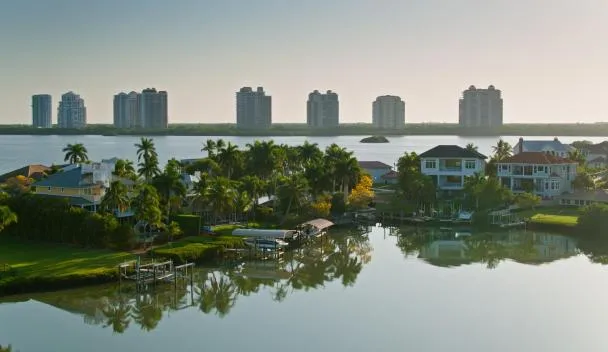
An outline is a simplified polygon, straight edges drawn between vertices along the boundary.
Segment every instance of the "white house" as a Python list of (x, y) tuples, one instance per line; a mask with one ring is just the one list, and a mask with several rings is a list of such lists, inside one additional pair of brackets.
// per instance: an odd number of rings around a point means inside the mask
[(483, 174), (485, 170), (485, 160), (487, 157), (476, 151), (468, 150), (456, 145), (440, 145), (420, 154), (421, 164), (421, 172), (425, 175), (431, 176), (434, 180), (438, 190), (462, 190), (464, 187), (464, 181), (467, 176), (471, 176), (476, 173)]
[(532, 192), (546, 199), (551, 199), (562, 194), (572, 192), (572, 182), (575, 178), (577, 174), (577, 163), (564, 158), (547, 153), (539, 152), (521, 152), (502, 161), (497, 164), (497, 175), (503, 185), (509, 188), (515, 193), (528, 192)]
[(517, 144), (513, 148), (513, 154), (516, 155), (522, 152), (540, 152), (547, 153), (564, 158), (567, 158), (569, 152), (575, 150), (575, 148), (567, 144), (561, 143), (557, 137), (552, 140), (525, 140), (522, 138), (520, 138)]
[(589, 167), (596, 168), (603, 168), (607, 166), (608, 162), (608, 142), (602, 142), (597, 144), (588, 145), (581, 148), (580, 149), (581, 154), (585, 157), (586, 162)]

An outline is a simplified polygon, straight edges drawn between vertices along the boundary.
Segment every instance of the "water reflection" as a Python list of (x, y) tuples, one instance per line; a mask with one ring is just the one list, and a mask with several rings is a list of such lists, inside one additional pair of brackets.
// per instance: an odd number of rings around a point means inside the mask
[(490, 269), (496, 268), (504, 259), (526, 264), (536, 265), (570, 257), (578, 254), (577, 244), (575, 240), (565, 236), (534, 232), (516, 231), (505, 233), (485, 233), (473, 235), (466, 231), (456, 231), (425, 228), (402, 228), (392, 232), (398, 237), (397, 244), (406, 256), (416, 256), (433, 265), (445, 267), (476, 263), (483, 263)]
[(119, 291), (113, 285), (93, 289), (87, 288), (63, 292), (35, 295), (34, 299), (72, 313), (83, 315), (85, 324), (102, 326), (120, 335), (135, 325), (144, 331), (153, 331), (165, 315), (178, 310), (189, 308), (197, 308), (202, 313), (225, 317), (237, 303), (239, 297), (245, 297), (265, 291), (271, 292), (273, 301), (280, 302), (288, 298), (295, 291), (317, 289), (332, 281), (340, 282), (346, 287), (354, 285), (364, 265), (370, 261), (372, 248), (366, 231), (350, 230), (327, 237), (315, 245), (286, 253), (282, 261), (249, 261), (230, 263), (223, 263), (214, 268), (201, 268), (196, 270), (191, 287), (188, 282), (173, 284), (161, 285), (149, 292), (137, 292), (131, 285), (123, 285)]

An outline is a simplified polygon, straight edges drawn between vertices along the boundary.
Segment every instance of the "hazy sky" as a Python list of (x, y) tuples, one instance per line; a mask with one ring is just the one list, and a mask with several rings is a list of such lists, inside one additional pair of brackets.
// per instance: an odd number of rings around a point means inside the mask
[(306, 94), (315, 89), (337, 91), (340, 99), (341, 122), (371, 121), (371, 104), (377, 95), (396, 94), (406, 100), (406, 119), (410, 122), (457, 122), (459, 94), (471, 84), (482, 88), (492, 84), (503, 91), (505, 122), (588, 122), (608, 120), (605, 104), (608, 95), (608, 1), (602, 0), (218, 0), (7, 0), (0, 3), (0, 123), (31, 123), (30, 96), (37, 93), (52, 93), (54, 110), (61, 94), (69, 90), (81, 94), (87, 105), (89, 123), (112, 123), (112, 96), (119, 92), (153, 87), (169, 91), (169, 122), (235, 122), (235, 92), (242, 86), (263, 86), (273, 99), (273, 122), (306, 122)]

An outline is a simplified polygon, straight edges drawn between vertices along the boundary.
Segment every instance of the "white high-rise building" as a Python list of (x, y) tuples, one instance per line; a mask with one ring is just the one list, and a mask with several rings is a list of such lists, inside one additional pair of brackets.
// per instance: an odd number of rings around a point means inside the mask
[(272, 122), (271, 109), (271, 96), (266, 95), (262, 87), (258, 87), (254, 92), (251, 87), (242, 87), (236, 94), (236, 107), (237, 127), (243, 128), (260, 129), (270, 128)]
[(387, 129), (392, 128), (405, 128), (405, 102), (398, 96), (385, 95), (377, 97), (373, 104), (372, 119), (372, 123), (374, 127)]
[(114, 96), (114, 126), (117, 128), (134, 128), (142, 126), (140, 115), (140, 100), (141, 94), (133, 91), (127, 94), (122, 92)]
[(87, 116), (84, 101), (79, 95), (70, 91), (70, 92), (63, 94), (59, 103), (58, 110), (58, 128), (84, 128), (87, 124)]
[(469, 89), (465, 90), (462, 97), (459, 102), (459, 125), (462, 127), (475, 127), (490, 128), (503, 126), (503, 101), (501, 97), (501, 91), (496, 89), (492, 84), (486, 89), (479, 89), (474, 86), (470, 86)]
[(32, 123), (33, 127), (40, 128), (52, 128), (52, 99), (51, 95), (45, 94), (32, 95)]
[(317, 90), (316, 90), (309, 94), (307, 104), (307, 123), (309, 127), (317, 128), (328, 127), (339, 127), (339, 105), (338, 94), (329, 90), (324, 95)]

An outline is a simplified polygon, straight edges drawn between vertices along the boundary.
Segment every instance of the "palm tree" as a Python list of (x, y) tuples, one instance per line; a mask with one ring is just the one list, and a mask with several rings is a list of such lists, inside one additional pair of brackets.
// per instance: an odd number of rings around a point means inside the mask
[(7, 206), (0, 206), (0, 232), (2, 232), (4, 228), (8, 226), (13, 223), (16, 223), (18, 219), (16, 214)]
[(69, 144), (61, 151), (65, 153), (64, 161), (69, 161), (70, 164), (75, 164), (85, 162), (89, 160), (87, 153), (88, 152), (85, 146), (81, 142), (76, 144)]
[(479, 173), (474, 173), (476, 174), (466, 177), (465, 176), (464, 185), (464, 190), (465, 194), (475, 200), (475, 209), (479, 209), (479, 194), (483, 185), (486, 180), (486, 178)]
[(478, 152), (478, 147), (472, 143), (468, 143), (465, 148), (465, 149), (469, 151)]
[(586, 161), (584, 156), (580, 150), (576, 149), (575, 149), (568, 152), (568, 159), (569, 159), (578, 163), (580, 167), (584, 165)]
[(300, 206), (305, 195), (308, 189), (307, 181), (301, 174), (295, 174), (285, 179), (284, 183), (280, 185), (279, 190), (280, 198), (287, 201), (287, 205), (285, 210), (284, 219), (285, 220), (289, 214), (291, 209), (293, 205)]
[(186, 188), (181, 179), (180, 167), (179, 162), (175, 159), (171, 159), (167, 164), (163, 173), (157, 176), (152, 180), (152, 184), (157, 190), (161, 198), (161, 200), (167, 207), (167, 215), (170, 211), (170, 201), (172, 197), (177, 197), (180, 201), (186, 194)]
[(496, 161), (501, 161), (511, 156), (512, 154), (512, 146), (507, 142), (505, 142), (501, 137), (497, 143), (497, 145), (492, 147), (494, 153), (494, 157)]
[(153, 155), (149, 156), (144, 156), (143, 161), (138, 164), (138, 175), (143, 177), (147, 181), (145, 182), (150, 182), (153, 178), (161, 173), (159, 167), (159, 163), (157, 157)]
[(220, 149), (218, 148), (217, 158), (220, 165), (229, 179), (231, 178), (233, 173), (234, 169), (240, 160), (240, 151), (238, 150), (238, 146), (228, 142), (225, 146)]
[(317, 143), (310, 143), (306, 140), (303, 145), (298, 146), (299, 153), (305, 168), (309, 167), (313, 162), (320, 160), (323, 156), (323, 152), (319, 148)]
[(139, 187), (138, 193), (132, 203), (135, 213), (136, 218), (144, 223), (147, 229), (149, 229), (153, 226), (160, 226), (162, 218), (162, 213), (160, 209), (160, 202), (158, 194), (156, 190), (152, 185), (144, 184)]
[(226, 215), (231, 212), (234, 207), (235, 194), (229, 179), (222, 177), (217, 177), (211, 181), (206, 191), (205, 197), (209, 204), (213, 210), (214, 218), (217, 222), (218, 217)]
[(120, 159), (116, 162), (114, 169), (113, 174), (118, 177), (130, 179), (135, 180), (137, 177), (134, 166), (133, 161)]
[(138, 293), (132, 315), (134, 321), (140, 326), (142, 330), (151, 331), (156, 328), (163, 315), (162, 306), (159, 305), (157, 301), (157, 297), (153, 297), (149, 294), (144, 294), (142, 298)]
[(345, 155), (335, 163), (335, 178), (341, 180), (342, 186), (342, 190), (344, 194), (344, 199), (347, 203), (349, 193), (349, 189), (355, 184), (356, 184), (361, 174), (361, 170), (357, 160), (349, 154)]
[(223, 317), (229, 313), (230, 309), (234, 306), (237, 297), (235, 284), (226, 275), (221, 274), (219, 281), (214, 271), (209, 278), (199, 285), (197, 292), (200, 298), (200, 308), (204, 313), (208, 313), (215, 309), (216, 313), (219, 317)]
[(213, 159), (214, 159), (215, 155), (215, 150), (216, 152), (217, 145), (215, 141), (211, 139), (207, 139), (202, 149), (200, 150), (207, 152), (208, 156), (208, 158)]
[(257, 175), (264, 180), (268, 180), (273, 172), (277, 167), (278, 164), (277, 159), (277, 151), (278, 147), (272, 140), (266, 141), (255, 140), (253, 144), (247, 144), (249, 160), (248, 161), (248, 169), (253, 173)]
[(130, 202), (128, 194), (128, 189), (122, 182), (118, 181), (113, 181), (103, 197), (100, 205), (103, 210), (110, 212), (114, 212), (112, 211), (117, 210), (122, 213), (128, 209)]
[(158, 159), (158, 155), (156, 151), (153, 139), (149, 138), (141, 137), (140, 142), (135, 144), (137, 151), (138, 162), (141, 162), (142, 158), (145, 159)]

